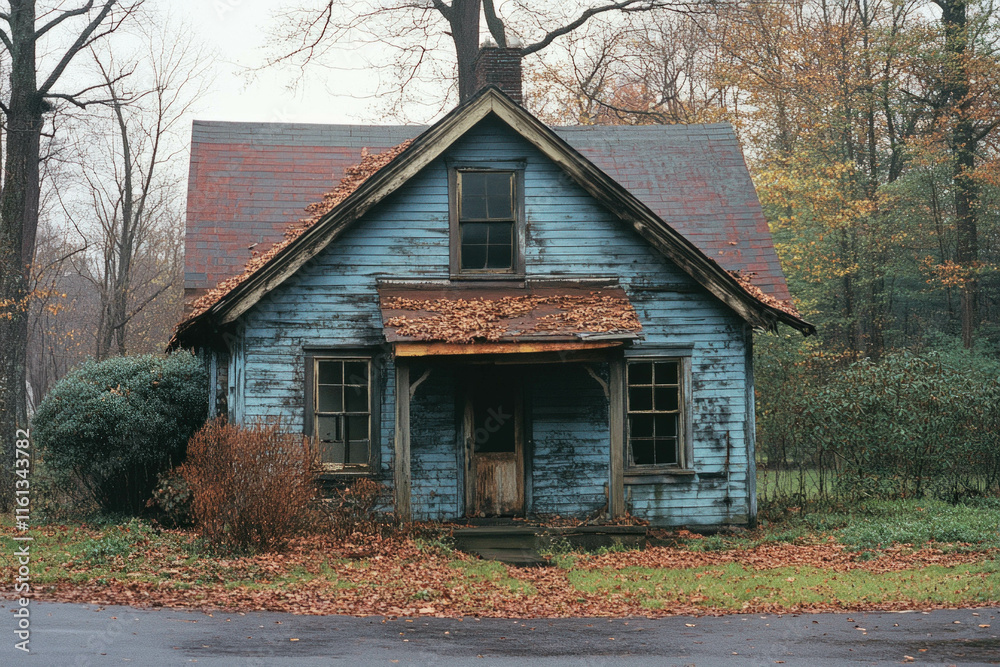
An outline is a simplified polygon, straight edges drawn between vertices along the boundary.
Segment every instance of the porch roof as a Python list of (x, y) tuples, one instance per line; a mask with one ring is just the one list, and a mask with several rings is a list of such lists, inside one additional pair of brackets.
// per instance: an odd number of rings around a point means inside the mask
[(381, 281), (378, 288), (379, 298), (386, 340), (391, 343), (433, 342), (450, 344), (587, 342), (592, 343), (628, 340), (641, 337), (641, 326), (635, 311), (624, 290), (612, 279), (546, 280), (472, 282), (468, 281)]

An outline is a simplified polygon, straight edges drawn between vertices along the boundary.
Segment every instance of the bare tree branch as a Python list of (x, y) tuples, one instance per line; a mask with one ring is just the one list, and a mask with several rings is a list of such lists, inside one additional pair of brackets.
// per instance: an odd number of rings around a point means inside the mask
[(73, 17), (87, 14), (93, 8), (94, 0), (88, 0), (87, 4), (74, 10), (64, 11), (55, 18), (50, 21), (35, 32), (35, 38), (38, 39), (50, 30), (68, 19)]
[(575, 20), (547, 33), (542, 39), (533, 44), (525, 46), (521, 50), (522, 55), (528, 55), (544, 49), (556, 39), (577, 30), (595, 16), (612, 11), (648, 11), (669, 6), (671, 3), (660, 0), (623, 0), (621, 1), (587, 9)]
[(70, 63), (81, 50), (86, 47), (91, 37), (107, 17), (119, 0), (105, 0), (105, 3), (99, 12), (80, 33), (74, 42), (65, 52), (44, 83), (38, 88), (38, 92), (43, 95), (48, 94)]

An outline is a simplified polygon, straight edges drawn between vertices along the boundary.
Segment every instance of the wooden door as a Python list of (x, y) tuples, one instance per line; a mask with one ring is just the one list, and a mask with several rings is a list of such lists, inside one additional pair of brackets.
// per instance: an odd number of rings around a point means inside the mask
[(505, 517), (523, 515), (524, 509), (523, 423), (520, 391), (513, 374), (483, 367), (472, 372), (467, 386), (465, 423), (467, 460), (466, 477), (466, 505), (468, 515), (476, 517)]

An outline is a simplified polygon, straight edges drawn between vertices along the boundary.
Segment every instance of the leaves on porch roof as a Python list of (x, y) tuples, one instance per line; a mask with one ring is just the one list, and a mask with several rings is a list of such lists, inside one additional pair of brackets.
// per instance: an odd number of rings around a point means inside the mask
[[(637, 315), (627, 298), (593, 292), (589, 295), (525, 295), (467, 299), (411, 299), (400, 297), (389, 297), (383, 301), (383, 309), (408, 311), (412, 314), (388, 317), (384, 326), (398, 329), (396, 334), (420, 341), (436, 341), (452, 343), (470, 343), (476, 340), (495, 342), (506, 336), (547, 333), (568, 335), (621, 332), (626, 333), (639, 332), (641, 328)], [(545, 305), (556, 311), (538, 315), (535, 311)], [(528, 323), (513, 324), (520, 318), (528, 318)]]

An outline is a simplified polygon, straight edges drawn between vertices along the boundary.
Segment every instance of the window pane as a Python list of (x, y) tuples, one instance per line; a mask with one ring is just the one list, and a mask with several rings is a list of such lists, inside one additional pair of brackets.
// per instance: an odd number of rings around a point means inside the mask
[(647, 411), (652, 410), (652, 389), (647, 387), (629, 387), (629, 411)]
[(343, 409), (343, 395), (341, 386), (319, 385), (318, 390), (318, 397), (317, 410), (320, 412), (341, 412)]
[(348, 446), (347, 464), (359, 464), (361, 465), (369, 463), (369, 445), (368, 441), (351, 441)]
[(655, 387), (655, 409), (658, 411), (674, 411), (678, 409), (678, 389), (675, 387)]
[(467, 245), (463, 244), (461, 248), (461, 269), (482, 269), (486, 267), (487, 257), (487, 246), (483, 245)]
[(461, 209), (461, 219), (466, 220), (486, 219), (488, 216), (487, 206), (485, 197), (477, 196), (464, 196)]
[(343, 363), (340, 361), (318, 361), (318, 380), (319, 384), (342, 384), (343, 380)]
[(341, 417), (321, 416), (316, 419), (316, 434), (319, 440), (327, 442), (341, 440), (341, 435), (338, 431), (338, 421)]
[(657, 362), (655, 365), (655, 378), (656, 384), (678, 384), (678, 364), (675, 362)]
[(369, 411), (368, 404), (369, 395), (367, 386), (345, 386), (346, 401), (345, 412), (363, 412), (367, 413)]
[(655, 451), (656, 463), (659, 465), (675, 465), (678, 463), (677, 448), (677, 440), (672, 439), (657, 439), (655, 445)]
[(360, 361), (362, 362), (345, 362), (345, 384), (367, 386), (368, 382), (368, 362)]
[(628, 365), (628, 381), (630, 385), (645, 384), (652, 384), (652, 372), (653, 364), (650, 362), (633, 362)]
[(655, 415), (655, 435), (658, 437), (675, 437), (678, 435), (677, 430), (678, 416), (673, 414), (666, 415)]
[(505, 194), (501, 196), (491, 195), (488, 199), (488, 214), (491, 219), (513, 218), (512, 200), (509, 194)]
[(491, 269), (509, 269), (512, 267), (511, 254), (511, 249), (509, 245), (488, 245), (486, 268)]
[(338, 463), (343, 464), (345, 461), (345, 446), (343, 442), (325, 442), (321, 441), (319, 444), (319, 457), (321, 463)]
[(654, 418), (653, 415), (629, 415), (629, 421), (630, 427), (629, 432), (631, 437), (636, 438), (649, 438), (653, 437)]
[(634, 465), (654, 465), (656, 462), (654, 456), (654, 445), (652, 440), (642, 440), (634, 439), (630, 442), (631, 462)]
[(512, 238), (512, 223), (489, 223), (489, 244), (492, 245), (510, 246)]
[(490, 223), (464, 223), (461, 227), (462, 244), (487, 244), (489, 237), (489, 233)]
[(460, 172), (461, 184), (461, 189), (463, 196), (476, 195), (482, 196), (486, 194), (486, 178), (487, 174), (483, 172)]
[(369, 418), (366, 414), (365, 416), (349, 416), (344, 418), (346, 429), (344, 436), (344, 440), (367, 440), (369, 436), (368, 432)]
[(491, 197), (504, 197), (509, 200), (511, 195), (513, 174), (510, 172), (486, 172), (482, 174), (486, 180), (486, 192)]

